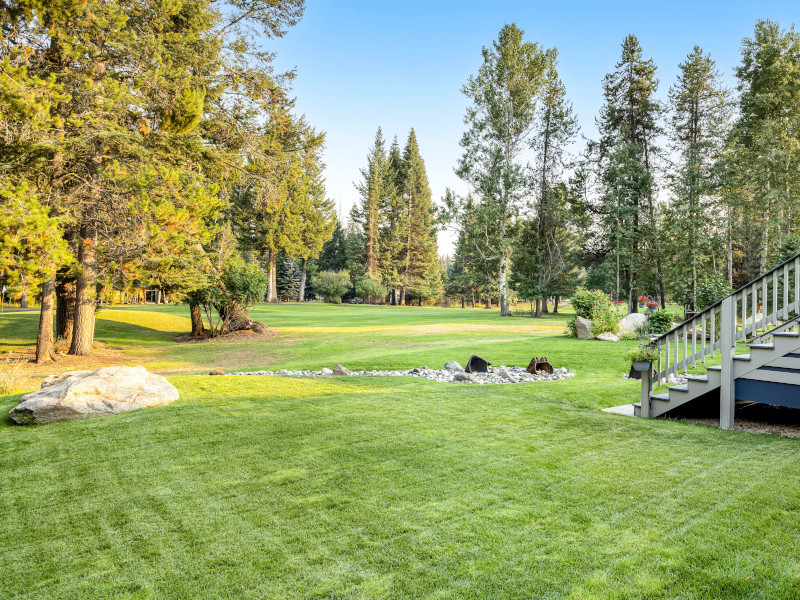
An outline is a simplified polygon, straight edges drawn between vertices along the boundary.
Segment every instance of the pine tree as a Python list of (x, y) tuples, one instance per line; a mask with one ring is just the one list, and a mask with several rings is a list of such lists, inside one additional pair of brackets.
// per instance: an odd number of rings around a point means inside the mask
[(598, 121), (601, 138), (593, 148), (598, 167), (601, 190), (599, 206), (600, 222), (608, 259), (613, 261), (615, 276), (615, 294), (618, 299), (623, 293), (627, 296), (629, 311), (634, 312), (639, 308), (634, 298), (648, 273), (652, 273), (649, 282), (660, 290), (662, 304), (665, 298), (657, 217), (655, 174), (655, 158), (658, 152), (655, 142), (660, 130), (657, 121), (663, 109), (655, 98), (658, 82), (655, 76), (656, 67), (652, 60), (645, 60), (637, 37), (630, 35), (623, 40), (621, 57), (612, 73), (606, 75), (603, 82), (604, 102)]
[(714, 166), (720, 158), (725, 138), (729, 112), (726, 92), (722, 85), (714, 61), (696, 45), (681, 65), (677, 83), (670, 88), (671, 124), (670, 131), (674, 153), (677, 157), (676, 169), (672, 179), (673, 198), (668, 211), (668, 254), (671, 258), (670, 279), (674, 292), (691, 306), (693, 310), (697, 308), (696, 293), (699, 274), (712, 266), (711, 259), (719, 245), (720, 217), (725, 211), (721, 198), (716, 192)]
[(465, 118), (467, 129), (460, 142), (464, 152), (458, 163), (457, 175), (469, 183), (474, 193), (483, 200), (486, 216), (491, 220), (498, 265), (496, 279), (500, 297), (501, 316), (510, 316), (507, 283), (512, 242), (509, 226), (527, 192), (527, 167), (524, 155), (536, 122), (536, 101), (540, 98), (551, 59), (551, 52), (542, 50), (537, 44), (523, 41), (524, 32), (515, 25), (505, 25), (492, 47), (483, 49), (483, 63), (476, 76), (471, 76), (462, 91), (470, 102)]
[(381, 218), (381, 209), (391, 192), (390, 186), (392, 178), (382, 132), (380, 128), (376, 132), (374, 144), (370, 150), (367, 159), (367, 167), (361, 170), (363, 181), (356, 186), (361, 196), (361, 206), (357, 214), (364, 236), (365, 243), (364, 252), (364, 265), (366, 276), (377, 281), (379, 277), (379, 270), (378, 259), (380, 251), (379, 246), (379, 230)]
[[(786, 237), (797, 230), (797, 198), (800, 193), (800, 75), (800, 34), (793, 28), (782, 30), (777, 22), (761, 20), (756, 25), (753, 37), (742, 41), (742, 64), (735, 69), (739, 88), (738, 116), (731, 134), (729, 160), (734, 174), (733, 193), (739, 200), (745, 240), (744, 254), (757, 257), (757, 263), (749, 268), (746, 278), (751, 279), (765, 270), (772, 248), (781, 245)], [(752, 230), (754, 222), (759, 224), (757, 232)]]
[(403, 199), (405, 203), (406, 228), (405, 253), (402, 269), (401, 304), (408, 292), (425, 299), (438, 297), (441, 292), (441, 276), (438, 257), (437, 233), (433, 220), (433, 209), (432, 198), (424, 163), (420, 153), (415, 133), (412, 127), (403, 154)]
[(406, 259), (409, 220), (408, 219), (407, 203), (404, 194), (405, 165), (396, 136), (391, 146), (388, 158), (389, 165), (387, 189), (380, 211), (380, 231), (378, 267), (382, 284), (390, 290), (390, 302), (394, 304), (398, 303), (403, 282)]

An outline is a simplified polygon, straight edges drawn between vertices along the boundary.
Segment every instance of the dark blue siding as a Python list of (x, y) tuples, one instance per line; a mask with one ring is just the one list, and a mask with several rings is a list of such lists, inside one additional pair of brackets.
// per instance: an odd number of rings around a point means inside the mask
[(736, 400), (743, 401), (747, 401), (793, 408), (800, 408), (800, 386), (788, 384), (750, 380), (744, 379), (737, 379), (735, 391)]

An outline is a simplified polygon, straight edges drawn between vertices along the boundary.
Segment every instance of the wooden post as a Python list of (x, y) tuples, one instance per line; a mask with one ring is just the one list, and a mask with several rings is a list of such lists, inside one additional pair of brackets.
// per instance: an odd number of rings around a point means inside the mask
[(734, 334), (735, 320), (733, 297), (729, 296), (723, 300), (721, 310), (721, 375), (720, 402), (720, 427), (724, 429), (734, 429), (735, 396), (734, 358), (735, 352), (735, 338)]
[(641, 373), (641, 400), (640, 398), (641, 409), (640, 413), (642, 418), (650, 418), (650, 395), (652, 387), (652, 379), (653, 369), (652, 364), (647, 371)]

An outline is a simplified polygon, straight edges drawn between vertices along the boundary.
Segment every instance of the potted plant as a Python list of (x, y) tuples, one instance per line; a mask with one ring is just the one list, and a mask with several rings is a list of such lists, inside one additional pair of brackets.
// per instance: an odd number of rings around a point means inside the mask
[(658, 352), (654, 347), (647, 345), (642, 345), (628, 351), (628, 356), (631, 361), (633, 370), (639, 372), (646, 372), (650, 370), (652, 363), (658, 359)]
[(646, 303), (650, 301), (649, 297), (646, 295), (642, 295), (637, 298), (638, 302), (639, 308), (643, 308), (644, 307)]
[(649, 315), (659, 309), (659, 305), (658, 302), (654, 301), (648, 301), (646, 304), (647, 310), (646, 314)]

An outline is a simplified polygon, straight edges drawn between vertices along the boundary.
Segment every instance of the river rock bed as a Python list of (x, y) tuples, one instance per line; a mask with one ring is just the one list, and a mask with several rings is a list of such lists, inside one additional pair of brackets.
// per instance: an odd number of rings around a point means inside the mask
[[(523, 367), (506, 366), (492, 367), (489, 373), (468, 373), (446, 369), (434, 369), (424, 366), (407, 370), (380, 370), (350, 371), (341, 375), (358, 376), (407, 376), (423, 378), (434, 381), (485, 384), (498, 384), (521, 383), (562, 380), (572, 378), (574, 373), (563, 367), (554, 370), (553, 375), (540, 371), (535, 374), (531, 374)], [(331, 376), (335, 373), (329, 369), (324, 369), (320, 371), (308, 370), (287, 370), (283, 369), (278, 371), (233, 372), (224, 374), (230, 376)]]

